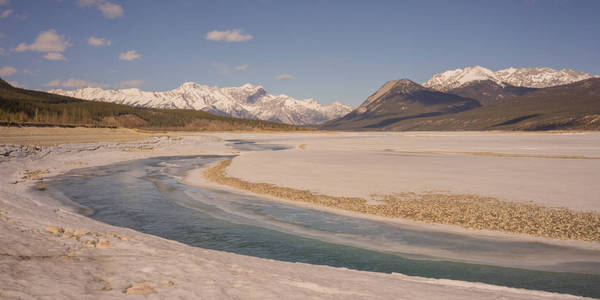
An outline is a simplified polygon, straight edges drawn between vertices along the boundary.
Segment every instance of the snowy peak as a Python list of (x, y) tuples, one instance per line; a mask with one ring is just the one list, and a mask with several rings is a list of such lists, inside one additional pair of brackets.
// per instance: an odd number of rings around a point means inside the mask
[(500, 79), (492, 70), (479, 66), (472, 67), (468, 67), (463, 69), (456, 69), (436, 74), (423, 84), (423, 86), (441, 91), (446, 91), (463, 86), (464, 84), (476, 81), (490, 80), (500, 85), (503, 83)]
[(308, 125), (317, 124), (341, 117), (351, 111), (352, 107), (339, 103), (323, 106), (313, 98), (298, 100), (286, 95), (271, 95), (261, 86), (248, 83), (238, 87), (230, 87), (220, 88), (215, 86), (211, 87), (193, 82), (185, 82), (173, 90), (161, 92), (149, 92), (136, 89), (106, 90), (99, 88), (85, 88), (74, 90), (52, 90), (48, 92), (57, 94), (89, 100), (115, 103), (143, 107), (173, 109), (189, 109), (202, 110), (221, 115), (243, 118), (267, 120), (297, 125)]
[(198, 84), (194, 82), (186, 82), (182, 84), (176, 89), (185, 90), (189, 90), (201, 88), (205, 88), (208, 86), (203, 86)]
[(567, 84), (571, 83), (596, 77), (599, 77), (589, 74), (575, 71), (568, 69), (556, 70), (549, 68), (515, 68), (511, 67), (506, 69), (495, 72), (503, 82), (516, 86), (530, 87), (535, 88), (542, 88)]
[(452, 70), (436, 74), (423, 84), (423, 86), (441, 91), (447, 91), (464, 86), (469, 83), (480, 81), (489, 80), (501, 86), (510, 85), (519, 87), (542, 88), (566, 84), (591, 78), (598, 77), (589, 74), (577, 72), (568, 69), (556, 70), (549, 68), (516, 68), (512, 67), (494, 72), (492, 70), (479, 66), (476, 66)]

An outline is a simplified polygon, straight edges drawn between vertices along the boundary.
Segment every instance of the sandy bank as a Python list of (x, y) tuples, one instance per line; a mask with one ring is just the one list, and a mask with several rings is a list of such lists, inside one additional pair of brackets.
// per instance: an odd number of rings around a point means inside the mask
[[(539, 205), (502, 201), (495, 198), (461, 194), (456, 195), (439, 193), (418, 194), (408, 193), (382, 196), (378, 201), (369, 201), (363, 198), (333, 196), (313, 193), (309, 190), (302, 190), (265, 183), (247, 181), (225, 174), (233, 160), (229, 159), (218, 163), (214, 166), (205, 170), (202, 176), (209, 181), (258, 194), (273, 196), (281, 199), (312, 204), (318, 207), (329, 207), (362, 214), (405, 219), (428, 223), (455, 225), (468, 229), (491, 230), (561, 239), (578, 240), (600, 242), (600, 233), (597, 229), (600, 222), (600, 214), (588, 212), (577, 212), (565, 209), (546, 208)], [(186, 182), (193, 182), (197, 180), (191, 173)]]
[(600, 171), (600, 133), (541, 134), (499, 133), (408, 132), (404, 133), (346, 133), (333, 136), (288, 136), (256, 137), (257, 140), (288, 145), (295, 149), (286, 151), (245, 153), (234, 160), (227, 171), (229, 175), (252, 182), (262, 182), (334, 196), (355, 197), (377, 200), (379, 195), (389, 195), (397, 193), (420, 193), (437, 192), (451, 194), (470, 194), (485, 197), (492, 197), (507, 201), (529, 202), (548, 207), (563, 207), (580, 211), (600, 211), (600, 187), (597, 183)]
[[(302, 264), (280, 262), (196, 248), (126, 229), (103, 224), (77, 214), (70, 208), (34, 188), (36, 179), (23, 179), (28, 171), (49, 170), (35, 174), (42, 178), (63, 172), (73, 168), (88, 167), (153, 156), (192, 154), (226, 154), (232, 152), (217, 135), (174, 138), (153, 138), (138, 142), (78, 144), (49, 147), (9, 158), (0, 163), (0, 298), (98, 299), (121, 298), (126, 295), (152, 294), (155, 298), (264, 299), (348, 298), (379, 299), (417, 299), (428, 298), (463, 299), (468, 298), (495, 299), (500, 296), (513, 299), (560, 299), (577, 297), (448, 280), (425, 279), (394, 274), (381, 274)], [(131, 149), (150, 149), (137, 152)]]

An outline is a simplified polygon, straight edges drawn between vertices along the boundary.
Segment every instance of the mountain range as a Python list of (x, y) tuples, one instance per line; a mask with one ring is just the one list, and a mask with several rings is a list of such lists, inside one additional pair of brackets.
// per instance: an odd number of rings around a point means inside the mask
[(121, 127), (151, 130), (224, 131), (285, 131), (310, 130), (309, 128), (274, 122), (236, 118), (215, 115), (201, 110), (144, 108), (113, 103), (85, 100), (44, 92), (15, 87), (0, 78), (0, 126), (60, 126), (73, 127), (77, 126), (94, 127)]
[(245, 84), (239, 87), (227, 87), (223, 88), (206, 86), (191, 82), (186, 82), (177, 88), (169, 91), (159, 92), (148, 92), (135, 88), (116, 90), (107, 90), (99, 88), (84, 88), (73, 90), (54, 89), (47, 92), (88, 100), (116, 103), (148, 108), (177, 109), (189, 109), (200, 110), (223, 116), (251, 119), (257, 119), (297, 125), (310, 125), (322, 123), (343, 116), (352, 111), (353, 107), (337, 102), (324, 106), (320, 104), (313, 98), (298, 100), (286, 95), (271, 95), (263, 87), (250, 84)]
[(549, 68), (521, 69), (511, 68), (495, 72), (479, 66), (438, 73), (422, 85), (407, 79), (389, 81), (367, 99), (356, 109), (345, 116), (322, 124), (319, 128), (330, 130), (542, 130), (575, 129), (596, 130), (600, 129), (600, 78), (593, 75), (566, 70), (554, 70)]
[(532, 88), (543, 88), (567, 84), (591, 78), (598, 77), (590, 74), (572, 71), (568, 69), (556, 70), (549, 68), (514, 68), (512, 67), (494, 72), (492, 70), (479, 66), (474, 66), (461, 69), (450, 70), (442, 73), (437, 73), (424, 83), (423, 86), (445, 92), (452, 90), (473, 82), (489, 80), (501, 86), (512, 86)]
[(74, 90), (52, 90), (48, 92), (83, 99), (149, 108), (200, 110), (220, 115), (251, 119), (258, 119), (300, 125), (318, 125), (320, 129), (335, 130), (465, 130), (516, 129), (521, 130), (556, 129), (593, 129), (600, 126), (597, 116), (600, 112), (600, 101), (597, 91), (600, 77), (567, 69), (557, 70), (549, 68), (511, 68), (495, 71), (479, 66), (474, 66), (435, 74), (426, 82), (419, 84), (408, 79), (388, 81), (375, 93), (369, 97), (356, 109), (340, 103), (323, 106), (313, 99), (298, 100), (285, 95), (274, 95), (267, 93), (263, 87), (250, 84), (234, 87), (219, 88), (188, 82), (173, 90), (162, 92), (148, 92), (137, 89), (105, 90), (98, 88), (86, 88)]

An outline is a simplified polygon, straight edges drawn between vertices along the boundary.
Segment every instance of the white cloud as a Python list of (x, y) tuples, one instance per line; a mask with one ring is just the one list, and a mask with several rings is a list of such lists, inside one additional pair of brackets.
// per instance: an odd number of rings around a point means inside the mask
[(45, 84), (45, 86), (50, 87), (56, 87), (73, 88), (96, 87), (104, 88), (109, 87), (105, 84), (95, 83), (86, 81), (81, 79), (69, 78), (68, 80), (62, 81), (58, 79), (53, 80)]
[(138, 87), (144, 84), (144, 80), (140, 79), (137, 79), (135, 80), (121, 81), (119, 85), (120, 88), (127, 88)]
[(14, 11), (12, 9), (8, 9), (4, 11), (0, 14), (0, 18), (6, 18), (11, 15)]
[(30, 44), (20, 43), (14, 50), (18, 52), (28, 51), (49, 52), (61, 52), (65, 51), (70, 44), (63, 35), (58, 35), (55, 29), (51, 29), (46, 31), (40, 32), (34, 43)]
[(291, 80), (296, 78), (292, 75), (288, 74), (282, 74), (275, 77), (277, 78), (275, 79), (280, 80)]
[(4, 6), (9, 4), (10, 1), (8, 0), (0, 0), (0, 6)]
[(9, 66), (5, 66), (0, 68), (0, 76), (10, 76), (16, 73), (18, 71), (13, 67)]
[(219, 31), (215, 30), (207, 33), (205, 39), (215, 41), (234, 42), (240, 42), (247, 41), (253, 39), (253, 36), (249, 34), (244, 34), (241, 29), (232, 29), (234, 30)]
[(50, 87), (60, 87), (61, 81), (58, 79), (54, 79), (56, 80), (53, 80), (45, 84), (45, 86)]
[(234, 67), (235, 70), (242, 71), (247, 69), (249, 65), (247, 64), (243, 64), (245, 65), (242, 65)]
[(8, 83), (14, 87), (19, 88), (25, 88), (25, 86), (19, 82), (15, 81), (8, 81)]
[(124, 60), (131, 61), (142, 58), (141, 57), (140, 53), (139, 55), (135, 50), (131, 50), (120, 54), (119, 59)]
[(109, 46), (113, 43), (111, 41), (105, 38), (97, 38), (93, 36), (90, 36), (88, 39), (88, 44), (94, 46)]
[(110, 2), (106, 2), (98, 6), (98, 8), (101, 11), (105, 18), (111, 19), (118, 18), (123, 16), (123, 10), (121, 6)]
[(111, 2), (103, 0), (78, 0), (78, 5), (82, 7), (96, 7), (102, 13), (105, 18), (110, 19), (118, 18), (123, 16), (123, 9), (121, 5), (115, 4)]
[(99, 5), (104, 1), (102, 0), (78, 0), (79, 7), (80, 6), (85, 7), (89, 7)]
[(55, 52), (50, 52), (42, 57), (48, 60), (68, 60), (61, 54), (63, 53)]

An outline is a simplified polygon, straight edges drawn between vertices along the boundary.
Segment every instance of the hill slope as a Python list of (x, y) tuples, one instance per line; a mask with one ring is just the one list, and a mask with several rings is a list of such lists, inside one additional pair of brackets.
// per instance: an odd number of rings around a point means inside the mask
[(509, 97), (520, 96), (536, 90), (535, 88), (530, 88), (510, 85), (508, 84), (499, 84), (491, 80), (480, 80), (466, 83), (456, 88), (447, 91), (447, 93), (455, 94), (463, 97), (477, 100), (484, 106)]
[[(435, 101), (444, 93), (435, 94), (429, 93), (412, 93), (410, 97), (414, 99), (415, 95), (423, 96), (418, 105), (403, 105), (407, 95), (395, 95), (390, 89), (384, 90), (387, 84), (364, 103), (359, 108), (343, 118), (326, 123), (322, 128), (333, 130), (387, 130), (391, 131), (410, 130), (600, 130), (600, 78), (595, 78), (560, 86), (532, 90), (522, 95), (508, 97), (492, 102), (485, 106), (476, 107), (467, 101), (462, 102), (458, 100), (467, 98), (454, 98), (455, 102), (447, 102), (447, 106), (428, 106), (420, 104)], [(377, 102), (378, 114), (368, 114), (368, 108)]]
[(347, 115), (339, 119), (328, 122), (322, 125), (322, 128), (336, 130), (376, 130), (386, 128), (402, 121), (426, 117), (451, 114), (475, 108), (480, 106), (478, 101), (452, 94), (445, 93), (426, 88), (418, 84), (407, 79), (386, 82), (377, 92), (372, 95), (359, 107)]
[(119, 104), (90, 101), (48, 93), (17, 88), (0, 79), (0, 122), (12, 124), (23, 124), (27, 123), (36, 124), (89, 126), (115, 126), (133, 128), (169, 130), (305, 130), (307, 129), (291, 125), (258, 120), (251, 120), (219, 116), (202, 111), (179, 109), (154, 109), (140, 108)]
[[(452, 114), (446, 114), (405, 119), (401, 119), (377, 128), (357, 127), (360, 129), (400, 131), (401, 130), (600, 130), (600, 78), (595, 78), (561, 86), (539, 89), (520, 96), (506, 98), (488, 105)], [(390, 120), (395, 120), (395, 116), (390, 116)], [(351, 124), (345, 128), (354, 128)]]
[(188, 82), (175, 89), (162, 92), (147, 92), (135, 88), (116, 90), (106, 90), (98, 88), (85, 88), (74, 90), (50, 90), (51, 93), (74, 97), (82, 99), (131, 105), (139, 107), (171, 109), (187, 109), (202, 110), (219, 115), (242, 118), (266, 120), (298, 125), (318, 124), (333, 119), (341, 117), (351, 111), (352, 107), (337, 102), (324, 107), (313, 99), (298, 100), (286, 95), (271, 95), (261, 86), (246, 84), (239, 87), (227, 87), (223, 88), (206, 86), (192, 82)]
[(552, 130), (600, 130), (600, 78), (594, 78), (565, 85), (539, 89), (521, 96), (510, 97), (486, 106), (454, 115), (448, 118), (432, 118), (420, 120), (411, 124), (398, 124), (391, 130), (404, 130), (411, 128), (422, 130)]

